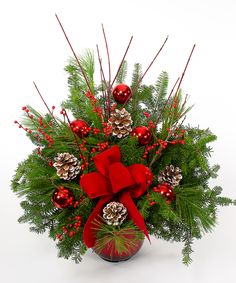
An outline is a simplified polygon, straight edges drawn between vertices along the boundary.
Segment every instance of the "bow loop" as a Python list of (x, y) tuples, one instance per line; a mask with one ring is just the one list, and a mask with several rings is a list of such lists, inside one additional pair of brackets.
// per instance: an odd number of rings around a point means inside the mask
[(118, 162), (113, 164), (109, 167), (109, 178), (110, 180), (113, 193), (115, 194), (122, 190), (127, 189), (134, 188), (136, 184), (132, 176), (129, 171), (122, 163)]
[(113, 194), (112, 189), (110, 185), (109, 179), (97, 172), (92, 172), (82, 176), (80, 180), (80, 185), (86, 193), (91, 199), (108, 195)]
[(136, 185), (136, 186), (134, 189), (130, 190), (130, 194), (133, 198), (137, 198), (144, 194), (150, 185), (152, 181), (153, 175), (149, 169), (145, 166), (141, 164), (134, 164), (130, 166), (129, 165), (128, 169), (130, 173), (133, 177), (135, 181)]
[(105, 176), (108, 176), (109, 172), (109, 168), (113, 163), (120, 162), (121, 159), (120, 150), (118, 146), (114, 146), (110, 148), (99, 154), (94, 157), (94, 162), (96, 167), (99, 172), (100, 173)]

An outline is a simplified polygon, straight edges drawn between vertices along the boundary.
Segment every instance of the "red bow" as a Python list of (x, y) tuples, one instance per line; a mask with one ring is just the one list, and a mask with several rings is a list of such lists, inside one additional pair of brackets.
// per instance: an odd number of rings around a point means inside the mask
[(144, 220), (133, 201), (132, 198), (138, 198), (145, 192), (151, 183), (153, 175), (149, 169), (143, 165), (139, 164), (134, 164), (128, 167), (126, 167), (120, 162), (121, 158), (120, 150), (118, 146), (114, 146), (99, 154), (94, 157), (94, 162), (98, 171), (89, 173), (80, 178), (80, 185), (91, 199), (101, 197), (88, 219), (85, 225), (83, 235), (83, 240), (87, 247), (93, 247), (96, 240), (94, 233), (94, 226), (93, 221), (99, 216), (104, 205), (107, 203), (116, 195), (121, 203), (127, 208), (129, 216), (133, 221), (136, 226), (140, 228), (149, 239), (148, 233), (145, 224)]

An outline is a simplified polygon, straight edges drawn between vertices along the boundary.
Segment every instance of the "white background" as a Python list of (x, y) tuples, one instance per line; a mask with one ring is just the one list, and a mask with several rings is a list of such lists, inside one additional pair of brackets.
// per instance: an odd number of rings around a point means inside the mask
[(7, 283), (52, 282), (62, 283), (85, 282), (183, 282), (235, 282), (236, 250), (236, 207), (223, 208), (219, 210), (219, 223), (214, 232), (194, 244), (193, 264), (188, 268), (181, 264), (181, 244), (172, 244), (153, 239), (151, 246), (147, 243), (136, 257), (125, 263), (113, 264), (102, 261), (90, 252), (85, 255), (82, 263), (77, 265), (72, 261), (57, 258), (55, 244), (44, 235), (39, 236), (28, 231), (28, 225), (18, 225), (17, 220), (22, 212), (19, 206), (19, 199), (10, 191), (10, 180), (18, 163), (26, 157), (33, 148), (23, 132), (14, 125), (13, 121), (20, 118), (22, 105), (29, 104), (44, 111), (44, 107), (36, 94), (32, 81), (36, 81), (49, 105), (56, 105), (58, 110), (60, 101), (66, 98), (68, 92), (66, 75), (63, 70), (66, 61), (71, 54), (54, 16), (56, 12), (61, 19), (76, 51), (80, 52), (87, 47), (94, 48), (98, 42), (105, 61), (104, 45), (101, 29), (101, 22), (105, 27), (110, 48), (113, 76), (117, 68), (130, 37), (135, 36), (127, 58), (131, 66), (138, 61), (146, 67), (166, 36), (170, 36), (168, 44), (145, 79), (144, 83), (153, 83), (162, 69), (169, 72), (171, 86), (181, 72), (193, 44), (198, 44), (183, 84), (183, 89), (191, 96), (189, 104), (196, 104), (187, 120), (193, 125), (199, 125), (203, 128), (210, 127), (212, 131), (218, 135), (211, 161), (220, 163), (221, 167), (219, 178), (211, 184), (223, 185), (225, 195), (235, 198), (236, 194), (235, 183), (235, 166), (236, 162), (235, 143), (235, 120), (236, 95), (235, 91), (236, 41), (236, 4), (234, 0), (214, 1), (209, 0), (187, 1), (170, 0), (158, 1), (145, 0), (125, 1), (78, 1), (45, 1), (7, 0), (0, 3), (0, 93), (1, 97), (0, 110), (1, 137), (0, 142), (1, 185), (0, 202), (1, 227), (0, 256), (1, 282)]

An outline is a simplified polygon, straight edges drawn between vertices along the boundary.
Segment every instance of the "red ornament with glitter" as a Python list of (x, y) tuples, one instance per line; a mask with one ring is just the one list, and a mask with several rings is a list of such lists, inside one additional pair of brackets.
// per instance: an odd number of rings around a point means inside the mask
[(174, 199), (174, 192), (172, 187), (167, 183), (162, 183), (164, 184), (159, 184), (158, 186), (153, 188), (153, 191), (159, 193), (167, 199), (166, 201), (169, 205)]
[(73, 192), (69, 189), (62, 186), (58, 188), (53, 192), (52, 199), (51, 199), (53, 203), (57, 208), (62, 209), (67, 207), (73, 205), (74, 197), (74, 196)]
[(141, 145), (146, 145), (150, 143), (152, 139), (152, 135), (150, 130), (147, 127), (143, 126), (139, 126), (137, 127), (133, 130), (131, 134), (132, 136), (136, 136), (138, 139), (138, 143)]
[(117, 103), (122, 104), (126, 103), (131, 97), (132, 96), (132, 92), (129, 86), (128, 86), (124, 84), (118, 84), (113, 90), (112, 94), (114, 99)]
[(77, 119), (79, 120), (75, 120), (70, 123), (70, 126), (73, 132), (81, 138), (83, 138), (87, 136), (91, 129), (87, 123), (83, 120), (81, 119)]

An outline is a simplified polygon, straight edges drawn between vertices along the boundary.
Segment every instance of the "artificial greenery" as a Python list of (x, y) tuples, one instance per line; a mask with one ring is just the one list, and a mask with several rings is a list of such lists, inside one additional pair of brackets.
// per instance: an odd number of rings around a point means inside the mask
[[(150, 168), (154, 175), (152, 184), (146, 193), (134, 201), (145, 221), (149, 234), (168, 241), (183, 241), (183, 262), (188, 265), (191, 261), (192, 245), (194, 239), (200, 239), (204, 233), (212, 231), (216, 223), (217, 207), (233, 204), (233, 200), (221, 196), (221, 187), (216, 187), (211, 189), (208, 183), (210, 178), (216, 178), (219, 166), (211, 166), (208, 160), (213, 149), (208, 144), (216, 140), (216, 136), (208, 129), (203, 130), (183, 123), (186, 114), (192, 108), (186, 106), (186, 97), (181, 89), (177, 89), (175, 93), (168, 99), (168, 72), (162, 72), (154, 85), (146, 85), (139, 83), (143, 73), (140, 64), (135, 64), (130, 86), (133, 91), (132, 99), (124, 106), (130, 112), (133, 122), (133, 128), (140, 125), (149, 126), (153, 136), (151, 144), (144, 146), (139, 145), (136, 138), (130, 135), (124, 138), (120, 139), (104, 132), (104, 125), (109, 117), (108, 109), (112, 109), (113, 103), (109, 82), (104, 80), (97, 86), (94, 81), (94, 73), (95, 67), (93, 51), (87, 50), (83, 56), (78, 57), (91, 89), (89, 90), (80, 68), (75, 59), (70, 59), (65, 69), (68, 74), (69, 95), (66, 101), (62, 103), (62, 107), (76, 119), (82, 119), (87, 122), (92, 129), (88, 137), (81, 139), (73, 134), (65, 115), (58, 118), (51, 111), (43, 116), (30, 106), (27, 107), (21, 124), (17, 122), (25, 131), (37, 148), (18, 167), (12, 182), (12, 190), (23, 199), (21, 203), (24, 213), (19, 219), (20, 223), (29, 222), (30, 230), (39, 233), (48, 232), (50, 237), (55, 240), (61, 235), (57, 244), (60, 257), (71, 258), (78, 262), (87, 249), (82, 239), (84, 225), (96, 204), (98, 200), (91, 200), (79, 186), (80, 176), (70, 181), (64, 181), (57, 176), (53, 163), (57, 153), (68, 152), (78, 157), (83, 165), (86, 161), (89, 165), (84, 167), (83, 174), (94, 171), (95, 167), (92, 158), (100, 152), (98, 143), (108, 143), (108, 147), (116, 144), (120, 147), (123, 165), (128, 166), (136, 163), (145, 165)], [(101, 221), (98, 226), (97, 233), (97, 248), (102, 249), (107, 242), (113, 241), (119, 253), (126, 251), (126, 244), (124, 236), (130, 230), (138, 240), (144, 236), (130, 220), (119, 227), (111, 227)], [(165, 197), (153, 191), (153, 187), (158, 184), (158, 172), (170, 164), (180, 167), (182, 171), (183, 178), (178, 186), (174, 190), (175, 198), (171, 203), (167, 203)], [(56, 208), (51, 200), (53, 191), (60, 186), (64, 186), (72, 190), (78, 205), (60, 209)], [(71, 227), (73, 220), (78, 214), (82, 220), (81, 226), (71, 238), (69, 231), (65, 234), (65, 227)], [(118, 73), (116, 80), (117, 84), (125, 82), (128, 64), (124, 61)], [(93, 104), (86, 94), (90, 91), (96, 100)], [(100, 107), (102, 111), (102, 116), (97, 115), (94, 107)], [(84, 144), (85, 150), (81, 153), (81, 144)], [(111, 99), (101, 94), (107, 92)], [(159, 140), (169, 145), (163, 147)], [(98, 129), (97, 133), (93, 135), (93, 129)], [(123, 105), (117, 105), (118, 109), (122, 109)], [(181, 134), (180, 142), (175, 142)], [(98, 150), (91, 151), (92, 147)], [(148, 115), (143, 114), (148, 111)]]

